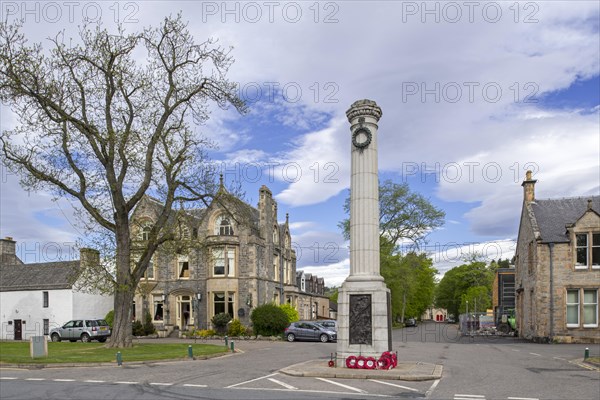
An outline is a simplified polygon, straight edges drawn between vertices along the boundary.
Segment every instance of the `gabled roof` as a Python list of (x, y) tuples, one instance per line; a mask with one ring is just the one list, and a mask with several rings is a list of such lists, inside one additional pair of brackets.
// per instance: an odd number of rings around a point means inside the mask
[(0, 291), (4, 292), (9, 291), (34, 290), (71, 289), (79, 274), (80, 260), (75, 261), (69, 261), (40, 263), (15, 265), (15, 264), (10, 265), (0, 264)]
[(592, 199), (592, 210), (600, 215), (600, 196), (593, 196), (591, 197), (580, 197), (556, 199), (536, 200), (528, 204), (532, 211), (540, 233), (542, 243), (560, 243), (569, 242), (566, 226), (575, 223), (588, 209), (588, 200)]

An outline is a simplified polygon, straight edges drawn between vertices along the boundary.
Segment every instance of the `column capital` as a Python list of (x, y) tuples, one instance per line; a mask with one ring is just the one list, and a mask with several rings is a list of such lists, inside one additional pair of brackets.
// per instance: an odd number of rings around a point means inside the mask
[(382, 109), (377, 105), (375, 101), (364, 99), (353, 102), (352, 106), (346, 112), (347, 117), (349, 122), (352, 123), (355, 118), (363, 116), (369, 116), (373, 118), (378, 122), (382, 115)]

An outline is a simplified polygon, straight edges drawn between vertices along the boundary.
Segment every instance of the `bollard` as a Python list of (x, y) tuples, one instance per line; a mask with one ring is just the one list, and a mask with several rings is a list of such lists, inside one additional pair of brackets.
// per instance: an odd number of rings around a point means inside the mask
[(120, 366), (122, 365), (122, 355), (120, 351), (116, 353), (116, 357), (117, 365)]
[(584, 353), (584, 360), (588, 359), (589, 357), (589, 348), (586, 347)]
[(234, 342), (233, 339), (230, 343), (232, 353), (233, 352), (235, 352), (234, 347)]
[(228, 347), (228, 336), (225, 336), (224, 339), (225, 343), (225, 347)]
[(188, 356), (191, 360), (193, 357), (193, 352), (192, 345), (189, 345), (188, 348)]

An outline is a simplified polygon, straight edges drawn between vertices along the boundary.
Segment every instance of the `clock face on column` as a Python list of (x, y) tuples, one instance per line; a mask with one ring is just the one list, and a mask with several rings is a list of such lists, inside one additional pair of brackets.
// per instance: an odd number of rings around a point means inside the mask
[(352, 138), (352, 142), (355, 147), (359, 149), (363, 149), (369, 146), (372, 139), (372, 135), (369, 129), (365, 127), (361, 127), (354, 131)]

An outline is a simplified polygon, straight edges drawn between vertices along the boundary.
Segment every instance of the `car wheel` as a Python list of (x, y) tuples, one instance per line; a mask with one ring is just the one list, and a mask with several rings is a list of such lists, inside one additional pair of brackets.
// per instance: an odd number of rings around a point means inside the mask
[(91, 341), (90, 337), (87, 333), (83, 333), (81, 336), (81, 341), (85, 343), (89, 342)]
[(55, 333), (51, 335), (51, 340), (54, 342), (60, 342), (61, 340), (60, 336), (58, 335), (60, 334)]
[(107, 338), (106, 337), (102, 337), (97, 339), (99, 340), (98, 341), (102, 343), (106, 342)]
[(289, 333), (287, 336), (287, 341), (289, 342), (293, 342), (295, 339), (295, 335), (293, 333)]
[(327, 343), (329, 340), (329, 338), (327, 334), (321, 334), (320, 337), (320, 341), (323, 343)]

